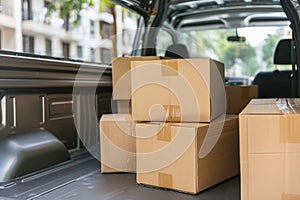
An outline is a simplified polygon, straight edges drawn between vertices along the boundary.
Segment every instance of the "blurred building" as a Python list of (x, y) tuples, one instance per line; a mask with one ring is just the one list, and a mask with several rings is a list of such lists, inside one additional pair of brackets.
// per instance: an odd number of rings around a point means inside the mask
[[(47, 16), (50, 0), (0, 0), (0, 49), (5, 50), (30, 53), (75, 59), (96, 62), (110, 63), (112, 57), (128, 53), (128, 49), (130, 49), (131, 45), (129, 38), (133, 41), (133, 37), (134, 31), (123, 31), (136, 26), (136, 18), (130, 18), (128, 12), (121, 9), (118, 5), (114, 9), (114, 13), (110, 13), (109, 10), (104, 12), (99, 12), (100, 0), (95, 0), (92, 7), (86, 6), (80, 13), (80, 17), (76, 26), (74, 23), (76, 15), (72, 13), (64, 19), (59, 18), (59, 13), (52, 13), (51, 16)], [(117, 38), (113, 36), (117, 34)]]

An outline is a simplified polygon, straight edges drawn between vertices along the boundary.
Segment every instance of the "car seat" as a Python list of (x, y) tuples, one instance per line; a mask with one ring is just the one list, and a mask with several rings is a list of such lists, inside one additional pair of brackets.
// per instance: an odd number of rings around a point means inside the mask
[(168, 47), (166, 51), (165, 56), (165, 57), (176, 58), (189, 58), (189, 53), (187, 47), (183, 44), (173, 44), (169, 46)]
[[(277, 70), (277, 69), (272, 72), (259, 72), (255, 77), (252, 83), (254, 85), (258, 85), (258, 98), (283, 98), (292, 97), (292, 91), (291, 89), (292, 85), (292, 70)], [(292, 39), (284, 39), (279, 42), (276, 48), (274, 55), (274, 64), (275, 66), (279, 64), (282, 65), (292, 65)]]

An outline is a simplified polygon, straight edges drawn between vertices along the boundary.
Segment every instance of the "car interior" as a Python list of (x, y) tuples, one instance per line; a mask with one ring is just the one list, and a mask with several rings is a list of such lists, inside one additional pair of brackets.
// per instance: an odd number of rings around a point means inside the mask
[[(192, 195), (164, 190), (158, 190), (151, 187), (141, 187), (135, 184), (135, 174), (125, 173), (108, 175), (100, 173), (99, 121), (102, 115), (116, 112), (117, 104), (112, 98), (112, 65), (107, 64), (19, 52), (0, 50), (0, 167), (0, 200), (27, 199), (131, 199), (181, 199), (185, 200), (200, 199), (227, 199), (236, 200), (240, 199), (240, 175), (232, 178), (196, 195)], [(300, 57), (300, 2), (296, 0), (135, 0), (111, 0), (111, 2), (138, 15), (138, 21), (130, 56), (160, 56), (170, 58), (194, 58), (211, 57), (225, 63), (225, 76), (226, 85), (258, 85), (258, 98), (288, 98), (299, 97), (300, 91), (299, 69)]]

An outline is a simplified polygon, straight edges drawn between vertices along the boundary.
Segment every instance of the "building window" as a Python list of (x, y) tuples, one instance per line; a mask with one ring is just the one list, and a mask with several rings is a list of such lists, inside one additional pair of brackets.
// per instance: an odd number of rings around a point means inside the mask
[(45, 15), (44, 18), (44, 23), (46, 24), (50, 24), (51, 18), (50, 20), (50, 16), (47, 16), (48, 11), (49, 11), (50, 6), (51, 2), (50, 4), (49, 0), (44, 0), (44, 10), (43, 11)]
[(45, 42), (45, 47), (46, 55), (47, 55), (51, 56), (52, 54), (52, 41), (50, 39), (46, 39)]
[(81, 26), (82, 24), (82, 18), (79, 14), (77, 21), (77, 26)]
[(70, 57), (70, 44), (65, 42), (62, 43), (63, 57), (68, 58)]
[(114, 29), (113, 25), (105, 22), (103, 21), (101, 21), (100, 24), (100, 33), (101, 37), (105, 39), (106, 38), (108, 38), (114, 34), (113, 28)]
[(34, 53), (34, 38), (33, 36), (23, 35), (23, 52), (28, 53)]
[(78, 45), (77, 46), (77, 57), (81, 59), (83, 58), (83, 50), (82, 46)]
[(44, 0), (44, 7), (48, 9), (50, 7), (51, 3), (49, 0)]
[(64, 19), (63, 28), (67, 31), (71, 30), (70, 29), (70, 16), (68, 15), (66, 15)]
[(22, 0), (22, 19), (25, 20), (32, 20), (33, 16), (32, 15), (31, 0)]
[(95, 34), (95, 21), (91, 20), (90, 21), (90, 34), (93, 35)]
[(112, 51), (109, 49), (105, 48), (101, 48), (100, 51), (100, 55), (102, 62), (102, 63), (109, 64), (111, 63), (112, 59)]
[(94, 48), (90, 48), (90, 58), (91, 62), (95, 62), (95, 49)]

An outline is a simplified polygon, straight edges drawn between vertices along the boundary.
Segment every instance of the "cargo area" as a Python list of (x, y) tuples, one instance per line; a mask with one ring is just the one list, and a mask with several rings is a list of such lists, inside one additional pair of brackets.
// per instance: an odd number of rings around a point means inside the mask
[(148, 200), (157, 198), (170, 199), (184, 199), (188, 200), (201, 199), (213, 199), (211, 200), (227, 199), (238, 200), (240, 195), (239, 188), (239, 177), (235, 177), (220, 184), (197, 195), (192, 195), (166, 190), (142, 186), (136, 184), (135, 179), (135, 174), (121, 173), (123, 174), (101, 174), (99, 170), (99, 161), (95, 160), (86, 150), (80, 150), (82, 151), (72, 154), (72, 161), (27, 178), (17, 180), (8, 184), (0, 184), (1, 192), (1, 199), (6, 200), (21, 199), (19, 200), (32, 199), (41, 199), (45, 200), (56, 199), (76, 199), (74, 200), (89, 199), (93, 200), (100, 199), (116, 200), (127, 199), (131, 199), (135, 200), (144, 199)]

